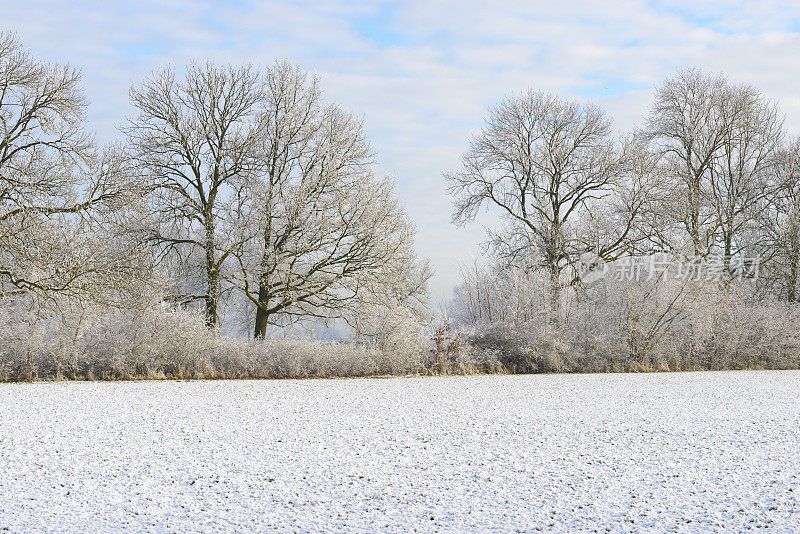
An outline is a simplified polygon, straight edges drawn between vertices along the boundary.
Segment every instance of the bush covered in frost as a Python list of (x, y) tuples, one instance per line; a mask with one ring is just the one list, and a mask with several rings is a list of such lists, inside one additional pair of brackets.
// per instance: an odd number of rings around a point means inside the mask
[(800, 369), (800, 307), (795, 304), (766, 299), (751, 298), (749, 289), (744, 285), (710, 283), (706, 281), (684, 281), (667, 278), (654, 280), (622, 281), (610, 278), (565, 294), (558, 321), (547, 321), (549, 306), (541, 275), (513, 272), (506, 275), (475, 270), (457, 292), (451, 311), (461, 326), (466, 344), (472, 352), (491, 354), (506, 371), (520, 373), (553, 372), (598, 372), (748, 369)]
[[(61, 379), (90, 379), (237, 378), (268, 378), (397, 375), (438, 372), (469, 373), (498, 369), (483, 353), (474, 358), (468, 350), (457, 350), (445, 369), (433, 369), (430, 364), (431, 344), (423, 334), (399, 339), (394, 335), (387, 335), (383, 342), (361, 340), (344, 342), (272, 338), (261, 340), (234, 339), (209, 329), (200, 313), (159, 303), (136, 310), (110, 309), (81, 309), (43, 317), (40, 308), (30, 312), (21, 305), (0, 307), (0, 380)], [(407, 325), (399, 333), (408, 334)]]

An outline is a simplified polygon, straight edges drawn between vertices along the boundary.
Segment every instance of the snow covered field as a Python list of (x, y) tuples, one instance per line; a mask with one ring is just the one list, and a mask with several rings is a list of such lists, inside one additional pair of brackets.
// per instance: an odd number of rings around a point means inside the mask
[(449, 532), (495, 530), (727, 531), (763, 527), (785, 532), (800, 531), (800, 372), (768, 371), (670, 374), (493, 376), (315, 380), (0, 384), (0, 531), (209, 531), (391, 531), (408, 530)]

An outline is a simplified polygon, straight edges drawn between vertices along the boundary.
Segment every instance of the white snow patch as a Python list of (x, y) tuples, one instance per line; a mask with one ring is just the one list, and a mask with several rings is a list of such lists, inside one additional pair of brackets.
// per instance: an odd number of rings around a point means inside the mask
[(125, 531), (441, 531), (738, 531), (759, 527), (788, 532), (800, 529), (800, 371), (657, 374), (501, 376), (315, 380), (0, 384), (0, 530), (86, 532)]

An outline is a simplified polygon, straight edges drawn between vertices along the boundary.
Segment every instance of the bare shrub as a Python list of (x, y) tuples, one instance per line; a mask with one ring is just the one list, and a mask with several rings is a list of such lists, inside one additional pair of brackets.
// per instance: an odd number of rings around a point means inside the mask
[[(800, 320), (800, 309), (796, 304), (752, 298), (752, 288), (745, 282), (738, 284), (704, 280), (682, 280), (667, 276), (633, 280), (620, 280), (610, 276), (574, 292), (572, 298), (564, 300), (560, 307), (564, 313), (562, 322), (557, 328), (542, 321), (535, 305), (529, 306), (528, 313), (532, 320), (520, 322), (517, 315), (499, 316), (510, 320), (468, 322), (463, 317), (486, 317), (479, 309), (461, 316), (466, 345), (473, 351), (492, 355), (505, 370), (512, 373), (658, 371), (742, 369), (780, 369), (800, 367), (800, 335), (796, 326)], [(483, 276), (487, 283), (472, 288), (471, 294), (481, 293), (483, 302), (495, 311), (504, 309), (521, 300), (534, 304), (537, 299), (508, 293), (507, 287), (496, 285), (497, 277)], [(474, 300), (468, 303), (453, 303), (456, 309), (476, 306)], [(529, 286), (531, 292), (538, 292), (537, 286)], [(457, 297), (470, 295), (466, 292), (459, 292)]]
[(207, 328), (202, 313), (160, 305), (132, 314), (112, 310), (84, 321), (78, 329), (61, 329), (55, 316), (37, 320), (35, 316), (15, 316), (12, 320), (6, 308), (1, 308), (3, 315), (0, 319), (9, 326), (0, 330), (0, 380), (54, 379), (69, 378), (76, 379), (255, 378), (376, 375), (388, 368), (396, 372), (415, 372), (416, 364), (397, 365), (393, 358), (408, 362), (407, 355), (381, 354), (376, 347), (358, 343), (342, 343), (299, 340), (246, 341), (224, 337)]

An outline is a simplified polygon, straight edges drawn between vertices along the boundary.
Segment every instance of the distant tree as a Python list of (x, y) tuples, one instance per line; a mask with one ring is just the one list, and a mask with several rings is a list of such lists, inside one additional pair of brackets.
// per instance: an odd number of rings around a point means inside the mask
[(543, 304), (547, 299), (547, 290), (549, 283), (541, 270), (532, 271), (518, 266), (499, 264), (484, 267), (476, 262), (461, 267), (461, 282), (454, 290), (453, 297), (449, 305), (448, 313), (459, 325), (472, 327), (494, 324), (502, 324), (520, 328), (532, 323), (546, 315)]
[(761, 259), (759, 278), (761, 284), (768, 293), (776, 294), (789, 302), (800, 302), (800, 140), (796, 139), (780, 150), (779, 162), (774, 168), (770, 188), (773, 193), (763, 198), (758, 207), (758, 243), (752, 249)]
[[(473, 220), (482, 205), (489, 205), (502, 215), (508, 226), (491, 234), (491, 246), (513, 264), (542, 268), (548, 273), (552, 311), (550, 319), (557, 322), (564, 272), (575, 265), (581, 253), (588, 249), (610, 255), (621, 246), (631, 227), (631, 213), (607, 235), (605, 243), (587, 243), (588, 235), (579, 228), (582, 221), (592, 217), (593, 208), (609, 202), (609, 197), (625, 187), (625, 170), (623, 154), (612, 138), (611, 121), (600, 108), (563, 100), (548, 94), (530, 90), (506, 98), (498, 105), (490, 108), (486, 126), (472, 140), (462, 159), (461, 171), (444, 173), (455, 201), (453, 220), (458, 224)], [(635, 200), (629, 207), (639, 208)]]
[[(646, 123), (645, 134), (653, 144), (653, 148), (662, 158), (662, 171), (672, 177), (674, 184), (681, 192), (680, 209), (665, 209), (664, 213), (674, 213), (679, 223), (683, 225), (690, 240), (693, 253), (697, 255), (706, 254), (714, 232), (713, 222), (713, 212), (707, 200), (708, 194), (707, 184), (713, 163), (719, 152), (729, 131), (730, 117), (726, 116), (723, 104), (727, 87), (727, 80), (721, 76), (706, 75), (696, 69), (680, 70), (673, 78), (666, 79), (658, 89)], [(663, 218), (654, 224), (665, 226), (670, 222)], [(666, 240), (675, 239), (670, 235), (666, 235)]]
[(776, 161), (783, 134), (782, 121), (776, 106), (753, 86), (732, 84), (723, 75), (710, 75), (694, 68), (682, 70), (665, 81), (658, 89), (643, 132), (659, 159), (659, 172), (671, 182), (670, 189), (681, 193), (666, 199), (659, 217), (652, 221), (653, 229), (662, 239), (661, 246), (684, 253), (683, 236), (688, 236), (689, 252), (697, 256), (705, 256), (715, 251), (726, 256), (728, 272), (732, 272), (731, 257), (740, 253), (747, 247), (755, 222), (755, 211), (762, 200), (774, 193), (767, 178)]
[(729, 275), (733, 275), (732, 258), (746, 250), (752, 243), (755, 232), (758, 207), (763, 199), (777, 195), (781, 185), (769, 180), (778, 162), (783, 139), (783, 121), (776, 105), (768, 100), (755, 88), (748, 86), (740, 86), (732, 89), (728, 105), (732, 116), (731, 124), (723, 140), (719, 155), (715, 159), (711, 168), (710, 182), (711, 200), (718, 226), (717, 245), (724, 256)]

